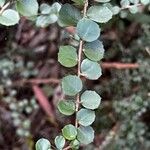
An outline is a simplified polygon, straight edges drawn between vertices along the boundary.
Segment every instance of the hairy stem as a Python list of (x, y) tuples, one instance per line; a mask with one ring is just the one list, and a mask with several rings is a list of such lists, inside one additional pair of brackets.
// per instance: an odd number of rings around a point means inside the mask
[[(83, 44), (83, 40), (80, 40), (79, 44), (78, 55), (78, 75), (79, 79), (81, 75), (81, 64), (82, 56)], [(76, 115), (78, 111), (79, 110), (80, 100), (80, 95), (78, 92), (76, 99)], [(88, 6), (88, 0), (86, 0), (84, 5), (83, 14), (83, 18), (86, 17), (86, 14)], [(77, 129), (78, 125), (77, 116), (75, 122), (75, 126)]]

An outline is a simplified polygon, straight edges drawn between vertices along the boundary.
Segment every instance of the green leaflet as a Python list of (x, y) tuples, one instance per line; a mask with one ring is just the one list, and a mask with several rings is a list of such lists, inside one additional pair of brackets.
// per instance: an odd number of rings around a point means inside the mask
[(94, 131), (92, 127), (88, 126), (86, 127), (81, 126), (77, 129), (78, 135), (77, 133), (77, 138), (81, 143), (86, 145), (91, 143), (92, 141), (93, 143), (94, 137)]
[(16, 7), (16, 8), (21, 15), (29, 17), (33, 17), (37, 15), (38, 13), (38, 6), (39, 8), (37, 0), (19, 0), (18, 2), (17, 0)]
[(71, 141), (70, 145), (73, 150), (76, 149), (74, 150), (79, 149), (80, 143), (76, 138), (75, 140)]
[(81, 102), (84, 107), (88, 109), (95, 109), (99, 107), (101, 101), (101, 97), (94, 91), (93, 91), (88, 90), (84, 92), (81, 96)]
[(83, 51), (87, 58), (88, 57), (90, 60), (97, 61), (101, 60), (104, 56), (104, 48), (102, 42), (98, 40), (95, 41), (91, 42), (89, 42), (85, 43), (83, 49)]
[(62, 129), (62, 133), (64, 137), (68, 140), (74, 140), (76, 138), (77, 134), (77, 129), (75, 128), (76, 127), (70, 124), (68, 125), (67, 125)]
[(46, 27), (50, 25), (51, 24), (55, 23), (58, 19), (58, 15), (61, 8), (61, 5), (58, 3), (56, 2), (52, 4), (52, 6), (47, 5), (49, 4), (44, 3), (40, 5), (40, 12), (41, 16), (40, 14), (36, 19), (36, 26), (41, 27)]
[(84, 59), (81, 64), (81, 71), (82, 75), (89, 79), (94, 80), (98, 79), (102, 74), (101, 68), (99, 64), (96, 62), (94, 62), (88, 59)]
[(124, 8), (130, 5), (130, 1), (128, 0), (121, 0), (120, 3), (120, 5)]
[(94, 122), (95, 118), (95, 112), (91, 110), (87, 109), (80, 109), (77, 113), (77, 119), (79, 124), (83, 126), (88, 126), (92, 124)]
[(48, 25), (56, 22), (58, 18), (55, 14), (51, 14), (53, 15), (45, 16), (38, 16), (36, 22), (36, 26), (41, 27), (43, 28), (48, 26)]
[(112, 0), (95, 0), (96, 2), (105, 3), (110, 1)]
[(59, 111), (63, 114), (68, 116), (73, 114), (75, 111), (75, 103), (73, 101), (69, 100), (61, 100), (58, 104), (57, 106)]
[(60, 10), (59, 15), (59, 19), (58, 21), (59, 25), (64, 27), (67, 26), (76, 26), (77, 22), (81, 19), (81, 14), (79, 10), (75, 7), (69, 4), (64, 4)]
[(54, 139), (55, 144), (58, 149), (62, 149), (65, 145), (65, 138), (64, 137), (60, 135), (61, 136), (56, 136), (55, 141)]
[(92, 6), (88, 9), (87, 16), (94, 21), (101, 23), (106, 23), (107, 22), (112, 18), (113, 14), (112, 12), (108, 7), (104, 6)]
[(69, 46), (60, 46), (58, 56), (58, 60), (63, 66), (68, 67), (72, 67), (76, 65), (77, 65), (78, 58), (76, 50), (74, 47), (67, 45)]
[(51, 148), (51, 146), (50, 142), (46, 139), (44, 138), (39, 139), (36, 143), (35, 148), (36, 146), (36, 150), (50, 150)]
[(97, 23), (96, 23), (89, 19), (84, 18), (80, 20), (77, 25), (77, 33), (82, 40), (89, 42), (95, 41), (100, 35), (100, 29)]
[(5, 4), (5, 0), (0, 0), (0, 7), (1, 7)]
[(75, 5), (79, 6), (83, 6), (85, 1), (86, 0), (72, 0), (75, 4)]
[(7, 26), (11, 26), (17, 24), (19, 22), (20, 18), (18, 12), (15, 12), (17, 11), (10, 9), (8, 9), (4, 11), (3, 12), (0, 16), (0, 24)]
[(75, 95), (82, 90), (82, 82), (80, 78), (74, 75), (69, 75), (65, 77), (62, 79), (62, 87), (63, 91), (66, 95), (73, 96)]
[(150, 0), (140, 0), (141, 3), (145, 5), (150, 4)]

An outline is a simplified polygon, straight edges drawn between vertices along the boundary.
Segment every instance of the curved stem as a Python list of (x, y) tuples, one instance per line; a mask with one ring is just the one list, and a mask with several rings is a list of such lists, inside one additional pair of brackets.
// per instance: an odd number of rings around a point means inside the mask
[(67, 147), (62, 150), (68, 150), (72, 147), (71, 146), (67, 146)]
[[(77, 72), (79, 79), (81, 75), (81, 64), (82, 56), (83, 44), (83, 40), (80, 40), (79, 44), (78, 55), (78, 72)], [(76, 99), (76, 115), (78, 111), (79, 110), (80, 102), (80, 95), (78, 92)], [(83, 18), (86, 17), (86, 14), (88, 6), (88, 0), (86, 0), (84, 5), (83, 14)], [(77, 116), (75, 122), (75, 126), (77, 129), (78, 125)]]

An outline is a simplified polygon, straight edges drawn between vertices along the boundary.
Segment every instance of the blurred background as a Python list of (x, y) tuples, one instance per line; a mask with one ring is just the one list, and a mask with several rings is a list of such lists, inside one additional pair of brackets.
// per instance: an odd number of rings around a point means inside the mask
[[(69, 44), (77, 46), (77, 42), (73, 39), (75, 30), (72, 27), (63, 29), (56, 24), (52, 24), (46, 28), (40, 28), (36, 27), (34, 22), (29, 21), (25, 18), (22, 18), (19, 24), (13, 27), (8, 27), (0, 26), (0, 150), (33, 150), (35, 142), (42, 137), (48, 138), (52, 143), (55, 136), (60, 132), (63, 125), (70, 122), (74, 122), (74, 116), (70, 117), (65, 117), (60, 115), (57, 109), (57, 102), (63, 96), (60, 85), (60, 81), (63, 76), (72, 73), (76, 73), (76, 67), (69, 69), (62, 67), (57, 60), (57, 53), (60, 45)], [(94, 143), (83, 148), (85, 150), (142, 150), (150, 150), (150, 23), (149, 6), (145, 7), (141, 6), (141, 13), (131, 14), (127, 9), (118, 15), (116, 15), (108, 24), (100, 25), (102, 30), (101, 37), (105, 47), (105, 56), (101, 63), (103, 74), (99, 80), (95, 81), (84, 80), (85, 89), (94, 89), (102, 96), (102, 102), (100, 106), (96, 111), (97, 116), (94, 125), (95, 133), (95, 138)], [(61, 0), (61, 3), (71, 2), (69, 1)], [(114, 4), (119, 4), (118, 1), (113, 1)]]

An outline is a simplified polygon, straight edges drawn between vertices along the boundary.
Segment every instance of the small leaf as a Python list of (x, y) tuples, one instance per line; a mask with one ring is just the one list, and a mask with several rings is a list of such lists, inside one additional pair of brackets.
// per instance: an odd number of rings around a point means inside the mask
[(84, 107), (90, 109), (95, 109), (99, 107), (101, 101), (101, 97), (94, 91), (90, 91), (88, 90), (84, 92), (81, 96), (81, 102)]
[(138, 10), (138, 6), (134, 5), (128, 9), (130, 10), (129, 11), (133, 14), (137, 13), (139, 9)]
[(14, 25), (18, 23), (20, 19), (18, 12), (15, 12), (17, 11), (10, 9), (8, 9), (4, 11), (3, 12), (0, 16), (0, 24), (7, 26), (9, 26)]
[(75, 103), (70, 100), (61, 100), (58, 104), (58, 110), (63, 114), (68, 116), (73, 114), (75, 111)]
[(61, 26), (76, 26), (77, 22), (81, 19), (81, 14), (79, 10), (73, 6), (69, 4), (64, 4), (61, 8), (59, 14), (59, 18), (58, 22), (60, 25)]
[(37, 17), (36, 24), (37, 27), (42, 27), (43, 28), (48, 26), (48, 25), (56, 22), (58, 18), (55, 14), (52, 14), (48, 16), (44, 16), (42, 15)]
[(77, 25), (77, 32), (80, 38), (84, 40), (84, 41), (91, 42), (97, 39), (100, 35), (100, 29), (97, 23), (96, 23), (89, 19), (84, 18), (80, 20)]
[(61, 136), (56, 136), (55, 140), (55, 144), (58, 149), (62, 149), (65, 145), (65, 138), (64, 137), (60, 135)]
[(71, 46), (60, 46), (58, 56), (58, 60), (63, 66), (68, 67), (72, 67), (76, 65), (77, 63), (78, 58), (77, 53), (75, 48)]
[(51, 24), (55, 23), (58, 19), (59, 9), (60, 11), (61, 5), (59, 3), (55, 2), (56, 3), (52, 3), (54, 4), (50, 7), (48, 4), (44, 3), (40, 5), (40, 10), (42, 15), (38, 16), (36, 20), (36, 26), (41, 27), (46, 27), (50, 25)]
[(72, 141), (71, 141), (70, 145), (73, 150), (79, 149), (80, 142), (76, 139)]
[(60, 4), (57, 2), (56, 2), (52, 4), (51, 9), (51, 13), (53, 13), (57, 15), (58, 17), (59, 13), (59, 12), (61, 8), (61, 4)]
[(38, 6), (39, 8), (37, 0), (19, 0), (18, 2), (17, 0), (16, 7), (17, 9), (20, 14), (24, 16), (31, 17), (36, 16), (38, 12)]
[(124, 8), (130, 5), (130, 1), (128, 0), (121, 0), (120, 3), (120, 5)]
[(78, 135), (77, 133), (77, 138), (81, 143), (86, 145), (91, 143), (92, 141), (93, 143), (94, 137), (94, 131), (92, 127), (88, 126), (86, 127), (81, 126), (77, 129)]
[(87, 16), (94, 21), (101, 23), (105, 23), (109, 21), (112, 17), (112, 15), (113, 15), (111, 11), (108, 7), (104, 6), (92, 6), (88, 9)]
[(62, 129), (62, 133), (64, 137), (68, 140), (74, 140), (76, 138), (77, 134), (77, 129), (75, 128), (76, 127), (70, 124), (68, 125), (67, 125)]
[(130, 0), (130, 2), (134, 4), (138, 4), (139, 2), (139, 0)]
[(44, 3), (40, 5), (40, 8), (41, 14), (48, 15), (49, 14), (50, 15), (55, 14), (57, 17), (61, 8), (61, 5), (57, 2), (55, 2), (55, 4), (54, 2), (52, 6), (47, 5), (49, 4)]
[(102, 42), (101, 42), (98, 40), (95, 41), (87, 43), (84, 44), (84, 46), (83, 50), (85, 55), (90, 59), (94, 61), (98, 61), (102, 59), (104, 55), (104, 48)]
[(66, 95), (73, 96), (75, 95), (82, 90), (82, 82), (80, 78), (74, 75), (69, 75), (65, 77), (62, 79), (62, 87), (63, 91)]
[(116, 6), (115, 6), (111, 8), (111, 10), (113, 14), (113, 15), (117, 15), (120, 11), (121, 10), (120, 7)]
[(88, 126), (92, 124), (94, 122), (95, 118), (95, 112), (91, 110), (85, 109), (80, 109), (77, 113), (77, 119), (79, 124), (84, 126)]
[(102, 74), (101, 68), (99, 64), (96, 62), (94, 62), (88, 59), (84, 59), (81, 64), (81, 74), (87, 78), (93, 80), (97, 80)]
[(75, 4), (75, 5), (79, 6), (83, 6), (85, 2), (85, 0), (72, 0)]
[(51, 12), (51, 8), (48, 4), (44, 3), (40, 5), (40, 10), (41, 14), (49, 14)]
[(111, 1), (109, 0), (94, 0), (97, 2), (105, 3)]
[(36, 147), (35, 145), (36, 149), (37, 150), (50, 150), (51, 149), (51, 145), (49, 141), (47, 139), (43, 138), (39, 139), (36, 143)]
[(146, 5), (149, 4), (150, 4), (150, 0), (140, 0), (142, 4)]
[(4, 5), (6, 0), (0, 0), (0, 7), (2, 7)]

